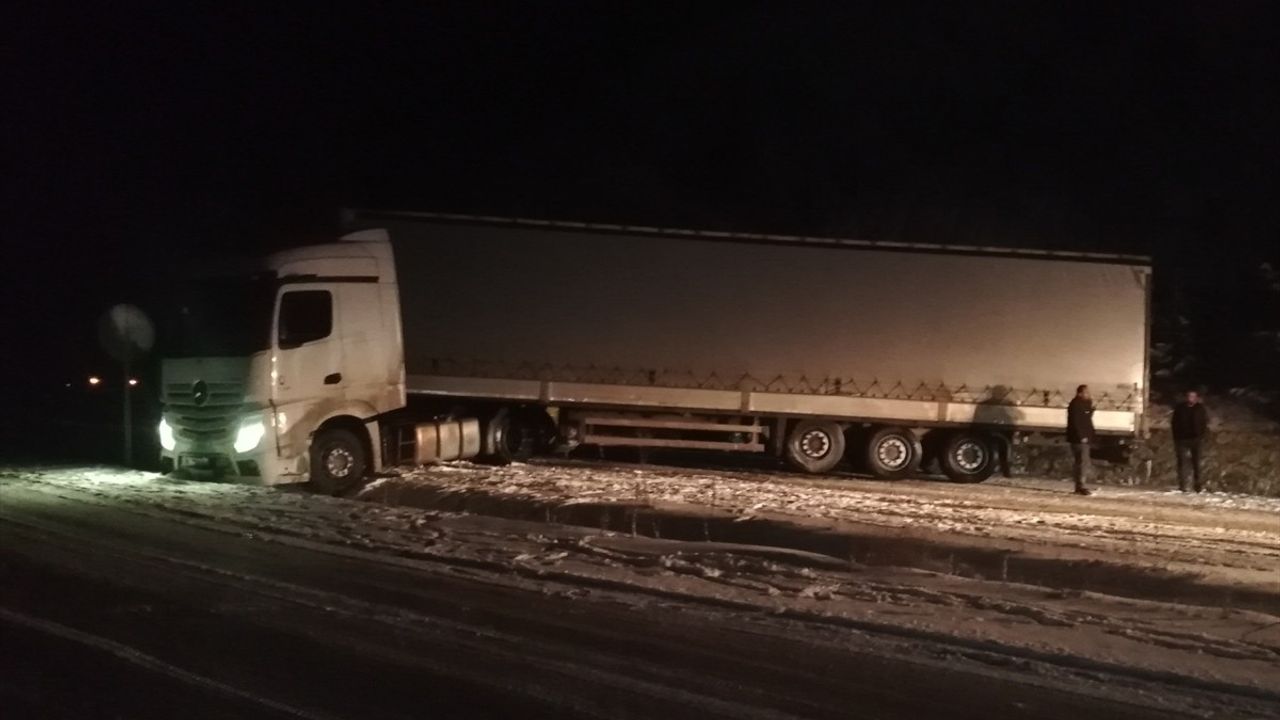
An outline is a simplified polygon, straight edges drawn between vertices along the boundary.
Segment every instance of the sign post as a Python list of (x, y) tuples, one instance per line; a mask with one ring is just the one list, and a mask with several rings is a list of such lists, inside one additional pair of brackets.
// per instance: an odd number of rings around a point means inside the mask
[(122, 377), (123, 461), (126, 466), (131, 466), (133, 461), (132, 442), (132, 394), (134, 386), (131, 382), (131, 368), (134, 361), (141, 358), (154, 344), (154, 327), (144, 312), (135, 306), (126, 304), (119, 304), (108, 310), (100, 319), (98, 325), (99, 340), (106, 351), (122, 364)]
[(132, 467), (132, 402), (133, 388), (130, 384), (131, 375), (130, 370), (130, 362), (122, 362), (123, 368), (122, 386), (123, 398), (123, 459), (126, 467)]

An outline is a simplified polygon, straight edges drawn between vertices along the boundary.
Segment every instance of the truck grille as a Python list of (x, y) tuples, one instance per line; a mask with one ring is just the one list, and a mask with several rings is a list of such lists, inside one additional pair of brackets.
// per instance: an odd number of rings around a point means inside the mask
[(239, 382), (206, 382), (203, 389), (205, 393), (202, 403), (198, 399), (192, 383), (166, 383), (163, 400), (167, 410), (166, 417), (176, 436), (189, 441), (215, 443), (229, 440), (244, 407), (244, 384)]

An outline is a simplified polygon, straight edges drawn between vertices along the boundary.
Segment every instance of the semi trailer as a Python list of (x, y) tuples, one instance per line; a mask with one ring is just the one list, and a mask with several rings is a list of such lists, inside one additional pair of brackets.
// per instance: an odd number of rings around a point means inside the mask
[(1144, 257), (719, 232), (406, 212), (347, 211), (341, 239), (281, 251), (181, 302), (162, 372), (161, 463), (169, 471), (267, 484), (305, 482), (334, 491), (391, 466), (473, 458), (505, 462), (588, 447), (658, 448), (771, 454), (808, 473), (826, 473), (844, 464), (884, 479), (908, 476), (928, 462), (956, 481), (985, 481), (1018, 442), (1059, 442), (1065, 430), (1067, 404), (1080, 384), (1090, 385), (1097, 408), (1094, 418), (1102, 450), (1120, 452), (1143, 432), (1148, 386), (1151, 269)]

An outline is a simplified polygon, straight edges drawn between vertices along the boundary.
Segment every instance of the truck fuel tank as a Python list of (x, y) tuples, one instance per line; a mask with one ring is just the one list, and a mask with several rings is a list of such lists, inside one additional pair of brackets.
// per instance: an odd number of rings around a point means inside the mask
[(415, 461), (420, 464), (424, 464), (475, 457), (481, 451), (481, 433), (479, 420), (475, 418), (461, 419), (423, 423), (415, 425), (415, 436), (416, 442)]

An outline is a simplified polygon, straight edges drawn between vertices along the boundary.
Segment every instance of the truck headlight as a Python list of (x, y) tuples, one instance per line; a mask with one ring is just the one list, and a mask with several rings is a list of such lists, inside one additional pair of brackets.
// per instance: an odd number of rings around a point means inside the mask
[(245, 453), (254, 450), (259, 444), (265, 434), (265, 424), (260, 420), (243, 423), (239, 429), (236, 436), (233, 447), (237, 453)]
[(173, 452), (176, 446), (176, 443), (173, 429), (163, 417), (158, 425), (158, 436), (161, 447), (166, 451)]

